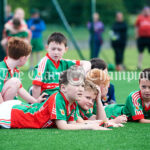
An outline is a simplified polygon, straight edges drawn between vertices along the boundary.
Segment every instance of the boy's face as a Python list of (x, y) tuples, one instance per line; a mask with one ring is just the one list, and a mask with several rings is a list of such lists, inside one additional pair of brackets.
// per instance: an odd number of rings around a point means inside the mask
[(54, 42), (50, 42), (47, 49), (49, 56), (56, 62), (58, 62), (58, 59), (59, 61), (67, 50), (67, 47), (65, 47), (64, 43), (59, 44), (59, 43)]
[(80, 101), (78, 101), (79, 106), (83, 109), (87, 111), (88, 110), (94, 105), (94, 101), (96, 100), (96, 94), (92, 91), (84, 91), (83, 94), (82, 98), (80, 98)]
[(18, 65), (16, 66), (20, 67), (24, 65), (27, 61), (30, 56), (29, 54), (28, 56), (24, 56), (19, 58)]
[(84, 83), (83, 83), (80, 85), (73, 85), (69, 83), (67, 85), (63, 85), (63, 88), (61, 88), (61, 92), (63, 89), (63, 93), (65, 93), (65, 97), (66, 96), (68, 100), (73, 101), (78, 101), (83, 95), (84, 87)]
[(140, 83), (139, 84), (141, 92), (142, 98), (145, 100), (149, 100), (150, 102), (150, 80), (142, 79), (140, 79)]

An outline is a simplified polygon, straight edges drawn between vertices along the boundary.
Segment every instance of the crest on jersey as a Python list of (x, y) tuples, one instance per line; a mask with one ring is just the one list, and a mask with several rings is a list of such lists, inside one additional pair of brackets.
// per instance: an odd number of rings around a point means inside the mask
[(65, 115), (65, 113), (63, 109), (60, 109), (61, 114), (64, 115)]

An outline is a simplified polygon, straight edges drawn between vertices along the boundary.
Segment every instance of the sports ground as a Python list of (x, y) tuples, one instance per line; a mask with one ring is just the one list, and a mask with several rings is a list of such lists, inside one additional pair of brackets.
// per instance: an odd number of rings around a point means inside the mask
[[(55, 129), (0, 129), (0, 150), (49, 150), (54, 150), (58, 149), (63, 150), (82, 150), (80, 149), (87, 150), (94, 150), (92, 149), (99, 150), (145, 150), (149, 149), (150, 145), (149, 138), (150, 140), (150, 124), (144, 124), (136, 123), (130, 122), (132, 123), (126, 123), (124, 127), (120, 128), (115, 128), (110, 131), (94, 131), (90, 130), (66, 131)], [(136, 72), (136, 67), (138, 54), (135, 48), (128, 48), (125, 53), (125, 64), (129, 70), (125, 72), (125, 80), (119, 78), (119, 73), (114, 72), (110, 73), (113, 78), (114, 79), (110, 81), (115, 85), (115, 91), (117, 103), (121, 104), (125, 103), (126, 98), (131, 91), (138, 90), (138, 81), (137, 76), (139, 72)], [(23, 85), (26, 89), (31, 85), (31, 81), (28, 77), (28, 71), (26, 65), (22, 70), (24, 74), (22, 77), (22, 81)], [(101, 58), (105, 60), (105, 56), (106, 54), (110, 62), (114, 64), (113, 58), (113, 54), (112, 50), (108, 49), (102, 51)], [(76, 51), (70, 50), (65, 54), (64, 58), (79, 59)], [(147, 51), (145, 51), (144, 55), (143, 68), (150, 67), (149, 55)], [(84, 55), (88, 60), (89, 53), (87, 50), (83, 50)]]

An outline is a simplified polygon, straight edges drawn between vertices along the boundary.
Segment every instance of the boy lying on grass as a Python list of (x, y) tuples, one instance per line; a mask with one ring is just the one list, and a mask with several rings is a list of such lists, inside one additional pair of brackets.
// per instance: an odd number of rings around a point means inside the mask
[[(108, 121), (104, 108), (102, 103), (101, 98), (105, 97), (107, 93), (110, 79), (109, 78), (108, 74), (104, 71), (97, 69), (92, 69), (92, 70), (88, 72), (85, 82), (85, 89), (83, 93), (83, 95), (80, 101), (78, 101), (79, 109), (79, 114), (77, 122), (83, 122), (83, 120), (89, 120), (85, 122), (87, 122), (90, 120), (103, 120), (102, 124), (103, 123), (107, 124), (109, 125), (107, 126), (112, 125), (115, 127), (124, 126), (121, 124), (115, 124), (115, 122), (114, 120)], [(94, 114), (93, 113), (91, 108), (93, 107), (94, 103), (95, 101), (96, 103), (97, 110), (96, 115)]]
[(131, 92), (127, 98), (126, 103), (125, 105), (121, 105), (113, 104), (105, 107), (106, 114), (107, 114), (109, 118), (113, 118), (119, 116), (123, 114), (127, 116), (129, 122), (130, 121), (137, 121), (140, 123), (150, 123), (150, 68), (146, 68), (148, 69), (144, 69), (140, 74), (139, 84), (140, 90)]
[(21, 101), (17, 100), (13, 101), (13, 100), (5, 102), (1, 104), (0, 105), (0, 126), (4, 127), (5, 128), (41, 128), (52, 127), (57, 126), (58, 129), (71, 130), (89, 129), (96, 130), (108, 130), (107, 128), (101, 127), (99, 125), (101, 121), (92, 124), (88, 123), (76, 123), (77, 118), (77, 114), (78, 108), (76, 103), (82, 96), (84, 89), (84, 77), (82, 73), (78, 72), (78, 68), (76, 65), (75, 68), (72, 74), (72, 69), (73, 67), (66, 71), (61, 74), (59, 82), (60, 86), (60, 91), (50, 96), (47, 100), (42, 103), (28, 104), (22, 103)]

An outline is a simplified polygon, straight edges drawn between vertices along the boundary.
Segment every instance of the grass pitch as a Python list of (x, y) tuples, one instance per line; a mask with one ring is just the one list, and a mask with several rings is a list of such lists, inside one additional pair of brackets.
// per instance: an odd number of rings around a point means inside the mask
[[(56, 149), (63, 150), (148, 150), (150, 146), (150, 141), (149, 143), (150, 135), (150, 124), (128, 123), (122, 128), (116, 128), (110, 131), (94, 131), (88, 130), (70, 131), (66, 131), (55, 129), (0, 129), (0, 150), (58, 150)], [(131, 91), (139, 89), (138, 84), (138, 79), (128, 80), (131, 79), (131, 72), (125, 72), (125, 80), (121, 80), (114, 78), (119, 75), (119, 73), (113, 72), (113, 80), (111, 81), (115, 86), (115, 91), (117, 103), (125, 103), (126, 98)], [(128, 49), (125, 54), (125, 64), (130, 70), (136, 69), (137, 57), (137, 53), (134, 48), (133, 50)], [(28, 71), (26, 66), (22, 68), (24, 75), (22, 76), (22, 80), (23, 86), (27, 89), (31, 85), (31, 81), (28, 77)], [(76, 52), (72, 50), (66, 53), (65, 58), (75, 59), (79, 59), (79, 58)], [(145, 58), (143, 62), (143, 68), (150, 66), (149, 56), (147, 52), (145, 52), (144, 55)], [(109, 58), (111, 63), (114, 63), (113, 58), (113, 53), (110, 49), (102, 52)], [(84, 51), (85, 58), (89, 57), (89, 51)], [(105, 59), (103, 55), (102, 53), (102, 58)]]

